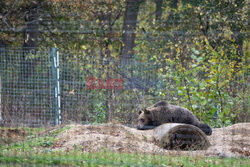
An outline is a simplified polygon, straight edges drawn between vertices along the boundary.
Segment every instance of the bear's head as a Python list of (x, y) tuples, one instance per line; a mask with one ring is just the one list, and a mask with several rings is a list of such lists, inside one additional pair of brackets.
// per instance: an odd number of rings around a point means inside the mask
[(145, 109), (144, 110), (140, 110), (139, 112), (139, 116), (137, 120), (137, 129), (141, 130), (150, 129), (151, 129), (152, 125), (153, 127), (152, 118), (152, 114), (149, 110)]

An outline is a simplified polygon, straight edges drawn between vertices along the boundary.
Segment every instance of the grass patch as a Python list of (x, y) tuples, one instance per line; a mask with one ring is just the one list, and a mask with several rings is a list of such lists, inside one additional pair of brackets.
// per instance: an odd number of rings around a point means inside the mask
[(42, 131), (44, 131), (45, 128), (27, 128), (21, 127), (23, 128), (17, 127), (19, 128), (9, 127), (0, 127), (0, 149), (2, 146), (9, 145), (10, 145), (14, 143), (20, 142), (25, 140), (27, 136), (34, 136)]
[(32, 135), (37, 134), (45, 130), (47, 128), (43, 127), (36, 128), (24, 127), (0, 127), (0, 130), (13, 130), (17, 129), (26, 131), (27, 133), (27, 135)]
[(65, 126), (60, 128), (52, 130), (41, 135), (37, 135), (40, 133), (44, 131), (44, 129), (39, 129), (37, 132), (35, 128), (34, 127), (32, 131), (30, 127), (29, 133), (30, 135), (26, 137), (26, 138), (24, 141), (11, 143), (11, 144), (0, 145), (1, 146), (0, 149), (1, 152), (5, 151), (12, 152), (19, 152), (17, 151), (24, 152), (29, 152), (39, 150), (46, 151), (46, 148), (48, 148), (52, 146), (57, 140), (57, 138), (56, 136), (60, 133), (70, 128), (69, 126)]
[(239, 158), (227, 158), (223, 159), (208, 157), (196, 157), (176, 156), (158, 155), (136, 154), (117, 153), (108, 151), (104, 151), (92, 153), (84, 153), (76, 151), (66, 152), (58, 152), (40, 153), (18, 153), (12, 154), (0, 153), (0, 165), (28, 165), (45, 166), (49, 165), (54, 166), (56, 165), (61, 166), (141, 166), (145, 167), (150, 166), (208, 166), (219, 166), (217, 167), (226, 166), (239, 166), (246, 167), (250, 164), (249, 159)]

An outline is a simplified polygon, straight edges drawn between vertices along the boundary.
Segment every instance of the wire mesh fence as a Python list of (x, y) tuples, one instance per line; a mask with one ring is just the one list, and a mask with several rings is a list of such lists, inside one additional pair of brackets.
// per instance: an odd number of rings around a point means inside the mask
[[(79, 122), (82, 121), (86, 123), (95, 122), (109, 122), (113, 120), (119, 120), (123, 123), (127, 123), (131, 124), (135, 118), (135, 110), (139, 107), (138, 105), (141, 98), (137, 98), (138, 92), (150, 93), (149, 89), (155, 89), (160, 85), (155, 75), (158, 67), (154, 64), (148, 65), (139, 63), (135, 61), (122, 60), (124, 61), (102, 58), (97, 58), (94, 56), (84, 56), (80, 53), (63, 53), (60, 57), (61, 98), (62, 122), (66, 122), (70, 120)], [(123, 122), (125, 120), (128, 122)]]
[[(199, 117), (203, 112), (203, 117), (211, 117), (210, 122), (216, 121), (219, 112), (222, 112), (219, 107), (217, 98), (223, 98), (228, 101), (228, 96), (221, 97), (218, 93), (210, 102), (209, 105), (203, 104), (202, 97), (196, 97), (196, 92), (189, 92), (193, 88), (188, 88), (188, 84), (193, 84), (199, 93), (213, 93), (209, 87), (201, 88), (205, 85), (196, 82), (207, 79), (206, 73), (200, 71), (186, 72), (185, 76), (180, 72), (174, 73), (176, 64), (166, 64), (161, 62), (151, 61), (139, 61), (135, 59), (119, 59), (104, 57), (94, 55), (88, 55), (84, 52), (72, 52), (53, 48), (49, 49), (20, 48), (16, 49), (10, 48), (1, 48), (0, 56), (1, 84), (1, 124), (8, 126), (37, 126), (54, 125), (71, 122), (86, 123), (99, 122), (97, 123), (117, 121), (124, 124), (133, 124), (137, 118), (137, 111), (141, 108), (148, 106), (153, 103), (163, 99), (170, 102), (181, 101), (193, 111)], [(248, 86), (240, 81), (242, 77), (240, 75), (234, 83), (229, 83), (225, 90), (245, 90)], [(224, 107), (235, 107), (229, 103), (225, 103)], [(204, 108), (193, 110), (199, 104)], [(190, 98), (194, 101), (182, 101)], [(184, 79), (191, 78), (188, 82)], [(179, 75), (177, 79), (174, 74)], [(196, 81), (193, 83), (192, 78)], [(244, 100), (242, 105), (245, 105)]]
[(2, 116), (1, 124), (8, 126), (40, 126), (51, 125), (70, 122), (70, 121), (82, 123), (101, 122), (109, 122), (113, 120), (117, 120), (130, 125), (135, 119), (136, 114), (134, 113), (140, 106), (144, 95), (155, 96), (154, 90), (159, 89), (165, 89), (166, 85), (157, 75), (157, 70), (161, 67), (153, 63), (143, 63), (133, 60), (119, 60), (102, 58), (98, 58), (94, 56), (84, 56), (83, 53), (75, 53), (63, 51), (54, 48), (41, 50), (30, 48), (23, 49), (1, 48), (1, 62), (1, 118)]
[(53, 99), (54, 90), (50, 88), (52, 88), (52, 76), (50, 50), (39, 51), (32, 48), (20, 49), (16, 49), (12, 48), (8, 49), (2, 47), (0, 52), (1, 62), (0, 60), (1, 71), (1, 109), (2, 119), (1, 123), (5, 125), (22, 126), (35, 126), (43, 124), (54, 124), (54, 114), (53, 109), (55, 105), (52, 99)]

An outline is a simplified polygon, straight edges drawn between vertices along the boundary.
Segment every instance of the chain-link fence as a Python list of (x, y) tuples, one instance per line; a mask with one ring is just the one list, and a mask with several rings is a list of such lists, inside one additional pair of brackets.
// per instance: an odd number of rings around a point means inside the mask
[[(51, 49), (41, 49), (27, 48), (23, 49), (1, 48), (0, 56), (1, 84), (0, 95), (1, 103), (1, 124), (5, 125), (24, 126), (39, 126), (52, 125), (71, 122), (88, 123), (99, 122), (97, 123), (117, 121), (124, 124), (133, 124), (137, 117), (137, 111), (141, 108), (163, 99), (173, 103), (181, 103), (181, 105), (189, 108), (199, 117), (208, 120), (214, 121), (221, 110), (219, 107), (235, 107), (229, 103), (224, 103), (218, 104), (218, 98), (225, 99), (229, 97), (218, 94), (212, 97), (211, 88), (197, 82), (209, 79), (204, 71), (182, 72), (180, 71), (176, 72), (176, 64), (158, 62), (148, 60), (143, 62), (135, 59), (124, 60), (93, 55), (88, 55), (84, 52), (71, 52), (53, 48)], [(245, 83), (234, 84), (229, 83), (225, 90), (242, 90), (246, 89)], [(207, 97), (199, 97), (193, 89), (197, 89), (199, 94), (207, 92), (211, 95), (210, 104), (203, 104), (202, 99)], [(196, 107), (199, 103), (203, 107)], [(195, 86), (192, 89), (189, 85)], [(236, 80), (234, 82), (240, 82)]]
[(60, 70), (61, 92), (61, 101), (62, 121), (66, 122), (70, 120), (79, 122), (82, 121), (86, 123), (91, 122), (109, 122), (113, 120), (117, 120), (122, 122), (131, 124), (136, 118), (137, 114), (134, 113), (140, 106), (142, 98), (137, 96), (150, 95), (153, 89), (158, 89), (156, 88), (162, 85), (156, 75), (158, 66), (152, 63), (140, 63), (136, 61), (118, 60), (92, 56), (83, 56), (85, 53), (61, 53), (60, 60)]
[(23, 126), (28, 126), (51, 125), (55, 124), (66, 123), (70, 121), (82, 123), (99, 122), (109, 122), (115, 120), (119, 121), (123, 123), (130, 124), (136, 119), (137, 114), (135, 114), (136, 110), (141, 107), (140, 104), (149, 104), (142, 98), (146, 95), (157, 99), (157, 95), (154, 93), (156, 89), (166, 89), (166, 84), (158, 77), (157, 72), (161, 66), (150, 62), (144, 63), (133, 60), (119, 60), (103, 58), (98, 58), (94, 56), (84, 56), (84, 53), (74, 53), (62, 51), (54, 48), (41, 50), (30, 48), (23, 49), (1, 48), (1, 62), (1, 116), (2, 118), (1, 123), (5, 125)]
[(52, 88), (53, 84), (52, 71), (51, 50), (36, 50), (32, 48), (21, 49), (7, 48), (1, 48), (0, 54), (1, 88), (0, 92), (1, 96), (1, 111), (2, 119), (1, 124), (7, 125), (18, 126), (33, 126), (49, 124), (54, 124), (55, 118), (54, 114), (55, 102), (54, 98), (55, 90)]

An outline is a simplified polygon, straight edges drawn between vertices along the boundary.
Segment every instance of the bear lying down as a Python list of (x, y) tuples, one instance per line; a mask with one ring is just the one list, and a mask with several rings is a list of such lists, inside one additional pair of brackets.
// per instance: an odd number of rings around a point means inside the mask
[(187, 109), (179, 106), (169, 104), (165, 101), (160, 101), (152, 106), (147, 108), (142, 111), (141, 109), (139, 112), (139, 116), (138, 120), (137, 129), (141, 130), (150, 129), (165, 123), (181, 123), (190, 124), (195, 126), (201, 129), (206, 135), (210, 135), (212, 134), (212, 130), (210, 126), (204, 123), (199, 122), (199, 121), (193, 113)]

